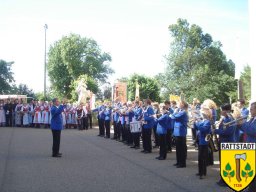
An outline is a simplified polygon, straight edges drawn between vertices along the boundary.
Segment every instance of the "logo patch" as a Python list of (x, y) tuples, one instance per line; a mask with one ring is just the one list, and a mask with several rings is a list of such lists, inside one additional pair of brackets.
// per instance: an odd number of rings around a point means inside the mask
[(255, 169), (256, 151), (255, 143), (221, 143), (220, 150), (221, 157), (220, 162), (220, 174), (222, 178), (229, 187), (235, 191), (241, 191), (244, 189), (251, 183), (255, 176)]

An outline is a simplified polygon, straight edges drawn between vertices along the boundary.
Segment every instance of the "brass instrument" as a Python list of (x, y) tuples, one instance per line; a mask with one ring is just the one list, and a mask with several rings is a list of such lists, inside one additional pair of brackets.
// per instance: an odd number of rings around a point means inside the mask
[[(210, 133), (212, 134), (207, 134), (205, 138), (205, 141), (209, 142), (209, 146), (213, 152), (215, 152), (219, 151), (219, 141), (217, 135), (214, 133)], [(217, 126), (218, 124), (218, 126), (222, 123), (223, 123), (224, 118), (222, 118), (215, 124), (212, 123), (212, 130), (215, 130)]]
[(236, 125), (239, 121), (244, 120), (248, 118), (248, 116), (244, 116), (240, 117), (227, 123), (223, 123), (223, 124), (224, 127), (222, 128), (226, 129), (227, 127)]

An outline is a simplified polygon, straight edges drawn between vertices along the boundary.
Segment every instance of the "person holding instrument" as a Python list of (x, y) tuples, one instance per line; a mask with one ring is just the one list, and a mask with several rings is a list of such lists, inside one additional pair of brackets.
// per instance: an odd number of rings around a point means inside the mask
[[(249, 121), (245, 122), (241, 125), (239, 126), (240, 128), (244, 133), (245, 142), (250, 142), (255, 143), (256, 141), (256, 102), (252, 102), (250, 106), (250, 111), (251, 117)], [(256, 190), (256, 180), (254, 177), (254, 179), (249, 186), (248, 189), (244, 190), (247, 192), (255, 192)]]
[[(224, 142), (235, 142), (235, 126), (231, 126), (227, 128), (224, 125), (224, 123), (227, 123), (232, 121), (233, 120), (234, 120), (230, 113), (231, 113), (231, 106), (229, 103), (225, 103), (227, 104), (224, 104), (220, 107), (221, 111), (221, 116), (222, 116), (219, 124), (219, 128), (211, 131), (213, 132), (211, 133), (219, 135), (219, 141), (220, 141), (219, 145)], [(224, 182), (222, 178), (216, 183), (220, 186), (227, 186), (225, 182)], [(220, 154), (219, 152), (219, 156), (220, 158)], [(219, 146), (218, 148), (220, 148)]]
[(207, 165), (208, 147), (208, 141), (205, 140), (206, 135), (210, 133), (211, 129), (211, 124), (212, 114), (210, 109), (208, 108), (203, 108), (202, 107), (201, 112), (203, 119), (202, 121), (196, 121), (194, 124), (195, 129), (198, 131), (199, 147), (198, 146), (199, 151), (198, 156), (198, 170), (199, 172), (195, 175), (200, 176), (200, 179), (203, 179), (203, 176), (206, 176), (207, 170)]

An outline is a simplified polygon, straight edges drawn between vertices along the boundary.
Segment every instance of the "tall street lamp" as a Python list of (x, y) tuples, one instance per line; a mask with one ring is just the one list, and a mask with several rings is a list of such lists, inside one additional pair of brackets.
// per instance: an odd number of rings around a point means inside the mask
[(46, 98), (46, 32), (48, 28), (48, 25), (46, 24), (44, 25), (45, 33), (45, 48), (44, 63), (44, 98)]

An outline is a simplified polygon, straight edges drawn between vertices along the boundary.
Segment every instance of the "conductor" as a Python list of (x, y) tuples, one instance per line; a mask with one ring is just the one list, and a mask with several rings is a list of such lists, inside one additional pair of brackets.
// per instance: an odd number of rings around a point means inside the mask
[(60, 105), (58, 98), (55, 98), (52, 100), (53, 104), (53, 105), (51, 109), (51, 127), (53, 139), (52, 153), (52, 157), (61, 157), (62, 155), (59, 151), (60, 145), (61, 131), (63, 127), (62, 113), (64, 109), (64, 105)]

